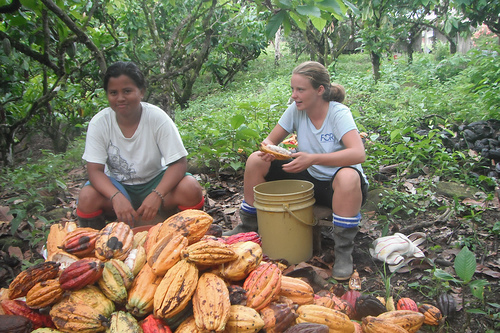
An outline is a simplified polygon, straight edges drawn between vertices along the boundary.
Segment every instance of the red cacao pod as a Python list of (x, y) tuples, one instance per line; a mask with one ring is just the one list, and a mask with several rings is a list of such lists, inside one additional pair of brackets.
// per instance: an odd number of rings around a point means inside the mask
[(172, 332), (168, 326), (161, 319), (157, 318), (152, 314), (149, 314), (145, 319), (140, 322), (140, 326), (142, 329), (144, 333), (172, 333)]
[(59, 278), (60, 287), (64, 290), (78, 290), (88, 285), (91, 285), (98, 281), (102, 275), (104, 267), (104, 263), (96, 258), (84, 258), (75, 262), (66, 268), (61, 274)]
[(396, 309), (399, 310), (409, 310), (413, 311), (418, 312), (418, 306), (414, 300), (410, 298), (406, 297), (404, 298), (399, 299), (396, 305)]
[(226, 244), (232, 244), (240, 242), (250, 241), (254, 242), (259, 245), (262, 245), (262, 241), (260, 236), (257, 232), (251, 231), (253, 232), (248, 232), (235, 234), (227, 237), (225, 240)]
[(32, 309), (27, 306), (26, 302), (19, 300), (4, 300), (1, 302), (1, 306), (6, 315), (16, 315), (25, 317), (32, 322), (33, 329), (36, 329), (44, 327), (51, 328), (55, 328), (55, 326), (51, 319), (50, 315), (42, 314), (36, 310)]

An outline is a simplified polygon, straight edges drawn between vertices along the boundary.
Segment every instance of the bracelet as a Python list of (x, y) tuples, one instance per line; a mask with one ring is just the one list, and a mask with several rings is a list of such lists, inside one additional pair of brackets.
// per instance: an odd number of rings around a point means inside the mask
[(155, 193), (161, 198), (162, 203), (164, 201), (164, 197), (156, 188), (151, 191)]
[(110, 201), (112, 201), (112, 200), (116, 195), (120, 193), (120, 191), (115, 192), (110, 198)]

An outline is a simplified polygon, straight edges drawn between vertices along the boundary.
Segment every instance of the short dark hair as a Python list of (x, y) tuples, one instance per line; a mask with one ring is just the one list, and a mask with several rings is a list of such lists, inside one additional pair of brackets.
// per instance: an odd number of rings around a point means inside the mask
[(104, 76), (103, 83), (103, 89), (107, 92), (108, 85), (110, 77), (116, 78), (122, 75), (125, 75), (131, 78), (139, 89), (146, 89), (146, 81), (142, 72), (136, 64), (132, 62), (119, 61), (114, 63), (108, 67)]

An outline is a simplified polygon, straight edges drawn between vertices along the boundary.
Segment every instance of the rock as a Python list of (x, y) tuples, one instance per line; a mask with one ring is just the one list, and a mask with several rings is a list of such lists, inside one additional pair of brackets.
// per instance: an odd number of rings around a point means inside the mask
[(480, 190), (463, 184), (452, 182), (440, 182), (436, 184), (436, 194), (452, 198), (456, 197), (460, 199), (470, 198), (474, 198), (475, 193), (480, 192)]

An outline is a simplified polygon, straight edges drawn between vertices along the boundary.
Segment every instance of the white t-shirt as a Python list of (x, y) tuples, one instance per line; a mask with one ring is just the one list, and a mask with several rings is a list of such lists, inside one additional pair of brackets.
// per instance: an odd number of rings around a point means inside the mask
[[(297, 132), (298, 147), (296, 150), (313, 154), (322, 154), (329, 153), (345, 149), (345, 147), (341, 140), (344, 134), (354, 129), (358, 130), (348, 107), (340, 103), (331, 101), (329, 104), (328, 112), (320, 129), (316, 129), (304, 110), (299, 112), (294, 102), (290, 105), (281, 117), (278, 124), (289, 133)], [(313, 165), (307, 169), (311, 176), (319, 180), (324, 181), (330, 180), (340, 167), (335, 166)], [(366, 179), (360, 164), (351, 165), (361, 172)]]
[(187, 155), (177, 128), (171, 118), (161, 109), (151, 104), (142, 102), (142, 114), (138, 127), (131, 138), (126, 138), (117, 123), (115, 112), (109, 107), (102, 110), (93, 117), (88, 126), (85, 149), (83, 159), (88, 162), (101, 164), (105, 164), (105, 173), (124, 184), (130, 185), (145, 184), (156, 176), (170, 164)]

